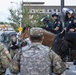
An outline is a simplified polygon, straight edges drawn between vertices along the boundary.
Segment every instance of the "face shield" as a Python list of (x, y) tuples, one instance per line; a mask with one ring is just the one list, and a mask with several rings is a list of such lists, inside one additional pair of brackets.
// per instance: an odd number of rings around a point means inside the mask
[(49, 19), (46, 15), (46, 17), (42, 18), (43, 19), (39, 20), (45, 24), (50, 21), (49, 20)]
[(40, 20), (42, 23), (43, 21), (45, 17)]
[(69, 18), (73, 17), (74, 12), (73, 9), (67, 8), (63, 8), (62, 11), (64, 14), (64, 20), (65, 22), (68, 21)]
[(69, 14), (73, 14), (74, 12), (74, 10), (69, 8), (63, 8), (62, 11), (64, 14), (64, 15)]

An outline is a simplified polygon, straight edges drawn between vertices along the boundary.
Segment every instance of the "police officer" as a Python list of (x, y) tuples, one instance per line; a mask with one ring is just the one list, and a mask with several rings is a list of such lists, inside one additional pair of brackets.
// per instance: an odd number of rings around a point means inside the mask
[(42, 28), (48, 31), (50, 31), (52, 28), (52, 24), (50, 22), (48, 17), (45, 17), (40, 20), (44, 23), (44, 26)]
[(65, 20), (66, 24), (66, 32), (75, 32), (76, 28), (76, 18), (74, 16), (74, 11), (71, 9), (67, 9), (69, 10), (66, 10)]
[(53, 24), (53, 30), (57, 31), (56, 32), (56, 33), (60, 33), (61, 32), (63, 28), (62, 23), (59, 19), (59, 17), (57, 13), (56, 13), (52, 14), (52, 16), (54, 21)]
[(4, 44), (0, 43), (0, 75), (5, 75), (6, 70), (9, 66), (11, 62), (11, 57), (8, 50), (6, 48)]
[[(61, 66), (63, 66), (59, 63), (58, 63), (61, 59), (60, 58), (60, 57), (51, 50), (50, 49), (50, 48), (41, 44), (42, 40), (44, 39), (43, 34), (43, 32), (41, 28), (31, 28), (30, 31), (30, 36), (31, 44), (29, 45), (24, 49), (22, 49), (22, 51), (16, 54), (10, 67), (10, 71), (14, 74), (18, 74), (16, 73), (20, 72), (20, 75), (52, 75), (52, 69), (55, 70), (53, 72), (58, 72), (60, 75), (61, 71)], [(52, 61), (54, 66), (53, 68), (51, 67), (52, 65)], [(58, 62), (56, 61), (58, 60)], [(55, 66), (56, 64), (56, 68)]]

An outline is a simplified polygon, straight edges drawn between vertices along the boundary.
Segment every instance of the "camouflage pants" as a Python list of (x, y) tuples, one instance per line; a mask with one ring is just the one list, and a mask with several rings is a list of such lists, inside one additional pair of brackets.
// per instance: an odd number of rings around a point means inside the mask
[(12, 50), (11, 48), (10, 53), (12, 59), (14, 56), (18, 51), (18, 49)]

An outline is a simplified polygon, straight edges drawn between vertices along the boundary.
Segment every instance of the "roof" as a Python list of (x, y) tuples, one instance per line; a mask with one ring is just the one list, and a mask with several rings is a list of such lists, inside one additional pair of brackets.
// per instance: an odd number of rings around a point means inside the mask
[(23, 2), (23, 4), (44, 4), (46, 2)]
[[(23, 4), (31, 4), (31, 5), (38, 4), (40, 5), (43, 4), (43, 6), (60, 6), (61, 4), (60, 0), (57, 1), (54, 0), (54, 1), (52, 1), (50, 0), (50, 2), (47, 1), (46, 2), (38, 2), (36, 1), (36, 2), (32, 2), (30, 1), (30, 2), (23, 2)], [(64, 6), (76, 6), (76, 0), (71, 1), (71, 0), (66, 0), (64, 1)], [(68, 1), (70, 1), (68, 2)], [(70, 3), (69, 3), (70, 2)]]

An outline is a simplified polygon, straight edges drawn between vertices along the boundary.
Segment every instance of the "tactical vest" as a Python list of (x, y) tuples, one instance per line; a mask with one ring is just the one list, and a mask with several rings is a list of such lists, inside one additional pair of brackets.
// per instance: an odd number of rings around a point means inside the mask
[(22, 51), (20, 63), (20, 75), (52, 75), (51, 68), (50, 69), (51, 65), (51, 62), (49, 54), (50, 53), (50, 49), (48, 47), (41, 45), (36, 45), (38, 46), (34, 46), (26, 47), (28, 48), (24, 50), (26, 51)]

